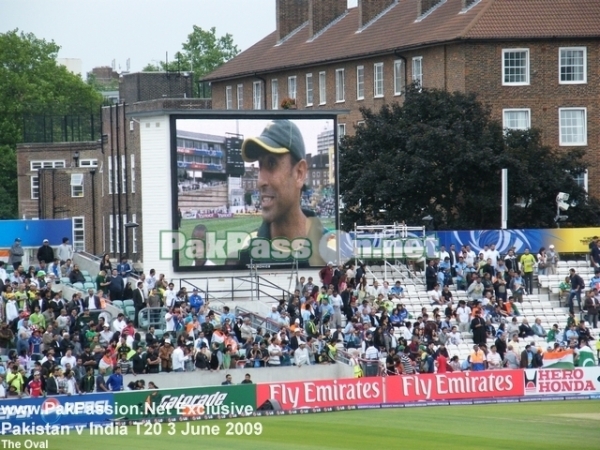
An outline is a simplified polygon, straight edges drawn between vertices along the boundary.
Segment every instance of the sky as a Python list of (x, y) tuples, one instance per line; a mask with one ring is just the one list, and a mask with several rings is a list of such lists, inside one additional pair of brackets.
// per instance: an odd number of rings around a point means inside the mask
[[(52, 40), (61, 47), (58, 57), (81, 59), (83, 76), (94, 67), (111, 66), (114, 59), (117, 70), (126, 70), (126, 61), (130, 59), (130, 73), (139, 71), (148, 63), (165, 60), (166, 51), (172, 57), (182, 46), (195, 25), (205, 29), (216, 28), (217, 37), (229, 33), (233, 36), (234, 42), (242, 52), (276, 29), (275, 5), (277, 0), (27, 0), (0, 0), (0, 33), (16, 29), (33, 33), (37, 37)], [(356, 6), (357, 0), (348, 0), (349, 7)]]
[(136, 72), (152, 61), (164, 61), (166, 52), (172, 57), (182, 46), (195, 25), (205, 29), (216, 28), (217, 37), (230, 33), (240, 49), (245, 50), (273, 31), (276, 27), (275, 12), (275, 0), (44, 0), (0, 0), (0, 33), (16, 29), (35, 34), (39, 38), (52, 40), (61, 47), (58, 58), (81, 58), (84, 77), (94, 67), (111, 65), (114, 58), (117, 68), (126, 69), (126, 61), (130, 58), (130, 72)]

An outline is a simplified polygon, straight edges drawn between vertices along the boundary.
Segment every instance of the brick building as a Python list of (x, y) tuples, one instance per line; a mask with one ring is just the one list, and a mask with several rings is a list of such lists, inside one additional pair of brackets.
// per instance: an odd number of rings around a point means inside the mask
[(276, 0), (277, 29), (202, 80), (211, 82), (214, 109), (278, 109), (284, 97), (295, 98), (298, 110), (346, 109), (351, 113), (338, 116), (338, 135), (351, 132), (361, 120), (359, 107), (377, 109), (389, 102), (402, 102), (406, 84), (415, 81), (426, 87), (477, 93), (481, 101), (491, 106), (493, 117), (503, 122), (505, 128), (536, 128), (541, 130), (544, 143), (558, 149), (579, 146), (585, 147), (590, 165), (589, 174), (582, 175), (578, 181), (594, 195), (600, 196), (600, 167), (598, 160), (600, 143), (600, 0), (359, 0), (356, 8), (347, 8), (346, 0)]
[[(128, 74), (120, 77), (120, 97), (128, 102), (105, 107), (100, 111), (101, 131), (94, 141), (68, 142), (36, 142), (17, 145), (17, 157), (19, 212), (20, 218), (73, 218), (74, 224), (75, 246), (79, 249), (98, 255), (109, 253), (113, 257), (126, 255), (135, 262), (143, 261), (143, 249), (142, 242), (143, 224), (141, 192), (141, 168), (143, 155), (141, 150), (140, 137), (142, 133), (137, 115), (149, 116), (211, 109), (211, 100), (191, 98), (193, 77), (174, 74), (153, 73), (149, 74)], [(158, 123), (146, 122), (144, 132), (151, 132)], [(171, 147), (166, 145), (162, 151), (170, 157)], [(138, 227), (125, 227), (129, 223), (137, 223)], [(170, 175), (170, 166), (164, 168), (165, 174)], [(164, 212), (170, 216), (171, 210), (167, 207)]]

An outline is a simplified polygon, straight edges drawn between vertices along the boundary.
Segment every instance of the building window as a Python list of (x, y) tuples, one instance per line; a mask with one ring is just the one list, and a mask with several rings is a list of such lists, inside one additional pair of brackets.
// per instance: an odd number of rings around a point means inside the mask
[(583, 146), (587, 145), (586, 108), (559, 108), (560, 126), (560, 146)]
[(31, 199), (38, 199), (39, 197), (39, 177), (36, 175), (30, 177), (31, 197)]
[(503, 52), (502, 66), (503, 78), (503, 85), (527, 85), (530, 83), (529, 76), (529, 49), (505, 49)]
[(73, 249), (76, 251), (85, 251), (85, 221), (84, 217), (72, 217), (73, 231)]
[(260, 81), (256, 81), (254, 82), (253, 83), (253, 109), (258, 110), (262, 109), (262, 82)]
[[(138, 252), (137, 243), (137, 228), (132, 228), (132, 250), (133, 254)], [(132, 214), (132, 222), (135, 223), (137, 222), (137, 218), (136, 214)]]
[(79, 167), (90, 167), (90, 168), (94, 167), (98, 167), (98, 160), (96, 159), (80, 159), (79, 162)]
[(364, 99), (364, 66), (360, 65), (361, 66), (357, 66), (357, 100), (361, 100)]
[(306, 74), (306, 106), (313, 106), (314, 95), (313, 86), (313, 77), (312, 73), (308, 73), (310, 74)]
[(588, 190), (588, 173), (587, 168), (586, 170), (577, 175), (573, 176), (573, 178), (577, 185), (587, 192)]
[(71, 197), (75, 197), (75, 198), (84, 196), (83, 183), (83, 174), (71, 174), (70, 187), (71, 185)]
[(338, 143), (340, 142), (344, 135), (345, 136), (346, 134), (346, 124), (344, 123), (338, 123), (337, 126), (337, 135)]
[(109, 194), (113, 194), (113, 180), (112, 157), (109, 156), (108, 159), (108, 188)]
[(125, 155), (121, 155), (121, 180), (122, 192), (120, 192), (124, 194), (126, 193), (127, 181), (127, 172), (126, 159)]
[(237, 87), (237, 109), (239, 110), (243, 109), (243, 84), (238, 84)]
[(336, 69), (336, 102), (345, 102), (345, 69)]
[(383, 63), (375, 63), (374, 66), (374, 97), (383, 97), (384, 93), (383, 78)]
[(271, 108), (276, 111), (279, 107), (278, 85), (278, 80), (276, 79), (272, 79), (271, 82), (271, 97), (272, 101)]
[[(394, 95), (402, 95), (404, 88), (404, 65), (402, 60), (395, 60), (394, 63)], [(421, 78), (422, 76), (422, 70), (421, 72)]]
[(288, 77), (288, 97), (292, 99), (296, 99), (297, 93), (297, 77), (295, 76), (292, 76)]
[(587, 82), (587, 63), (586, 47), (573, 47), (569, 48), (559, 48), (559, 82), (562, 84), (582, 84)]
[(233, 99), (232, 94), (233, 96), (232, 87), (233, 86), (226, 86), (225, 95), (226, 93), (226, 109), (228, 110), (233, 109)]
[[(109, 219), (109, 252), (114, 254), (115, 250), (115, 232), (114, 234), (115, 228), (115, 219), (114, 221), (115, 216), (110, 214)], [(118, 237), (118, 232), (117, 235)], [(118, 247), (118, 242), (117, 245)]]
[(34, 160), (35, 161), (30, 161), (30, 170), (35, 171), (40, 169), (53, 168), (65, 168), (66, 166), (64, 160), (42, 160), (38, 161)]
[(503, 128), (510, 130), (528, 130), (531, 126), (530, 109), (503, 109)]
[(319, 75), (319, 97), (320, 105), (325, 105), (326, 103), (326, 72), (320, 72)]
[(423, 87), (423, 57), (414, 57), (412, 60), (412, 79), (415, 84), (419, 87)]
[(131, 184), (131, 193), (135, 193), (135, 155), (131, 153), (130, 158)]

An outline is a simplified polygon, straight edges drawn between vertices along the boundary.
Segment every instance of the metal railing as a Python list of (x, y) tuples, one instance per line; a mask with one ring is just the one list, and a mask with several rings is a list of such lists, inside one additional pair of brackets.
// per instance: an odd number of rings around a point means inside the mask
[(280, 326), (274, 321), (270, 319), (266, 318), (244, 308), (240, 307), (235, 307), (235, 315), (250, 318), (251, 326), (256, 329), (260, 328), (265, 331), (271, 334), (279, 332)]

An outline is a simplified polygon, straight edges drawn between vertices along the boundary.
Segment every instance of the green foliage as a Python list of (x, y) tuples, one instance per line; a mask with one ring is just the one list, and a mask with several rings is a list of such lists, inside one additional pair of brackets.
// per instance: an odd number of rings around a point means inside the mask
[(63, 66), (56, 63), (59, 46), (55, 43), (36, 38), (33, 34), (13, 30), (0, 35), (0, 218), (13, 218), (17, 216), (17, 178), (15, 153), (17, 144), (23, 141), (23, 125), (25, 116), (49, 114), (59, 115), (89, 113), (98, 109), (103, 98), (78, 76), (71, 73)]
[[(558, 192), (569, 192), (579, 205), (569, 211), (569, 219), (574, 226), (598, 224), (598, 215), (594, 211), (595, 200), (587, 199), (584, 191), (576, 185), (571, 176), (585, 171), (584, 154), (580, 149), (558, 154), (541, 144), (539, 131), (504, 133), (499, 123), (491, 119), (489, 109), (477, 101), (475, 95), (410, 87), (403, 104), (384, 105), (378, 113), (362, 108), (364, 123), (357, 127), (355, 136), (345, 136), (340, 147), (340, 188), (346, 208), (342, 215), (342, 224), (346, 229), (356, 224), (390, 223), (404, 221), (409, 224), (421, 225), (423, 216), (431, 215), (437, 229), (487, 229), (500, 227), (501, 168), (509, 168), (509, 228), (553, 227), (556, 210), (555, 198)], [(528, 200), (525, 208), (515, 205), (523, 198)]]
[[(166, 71), (173, 72), (188, 71), (193, 72), (196, 79), (199, 80), (206, 75), (213, 71), (221, 65), (237, 55), (240, 51), (238, 47), (234, 43), (232, 35), (228, 33), (221, 37), (217, 37), (215, 26), (206, 31), (200, 27), (193, 25), (193, 31), (187, 36), (187, 41), (182, 44), (182, 51), (176, 53), (171, 61), (165, 62), (161, 62), (157, 65), (152, 63), (147, 64), (142, 70), (145, 71)], [(194, 89), (199, 89), (196, 85)], [(200, 94), (196, 92), (197, 97)]]

